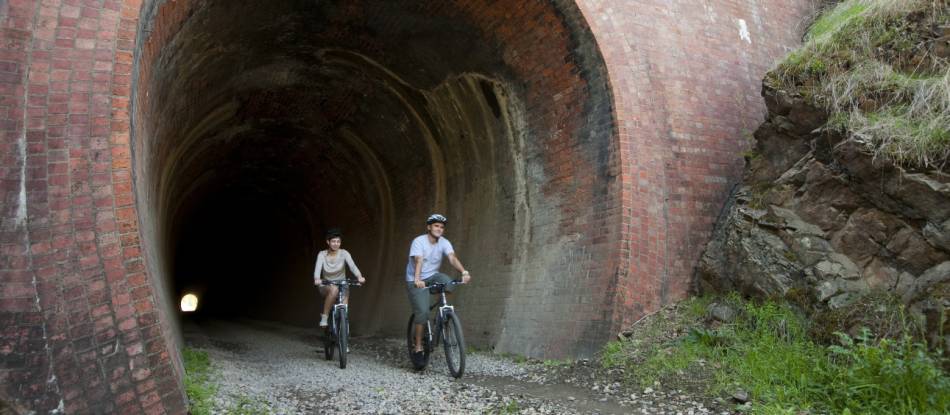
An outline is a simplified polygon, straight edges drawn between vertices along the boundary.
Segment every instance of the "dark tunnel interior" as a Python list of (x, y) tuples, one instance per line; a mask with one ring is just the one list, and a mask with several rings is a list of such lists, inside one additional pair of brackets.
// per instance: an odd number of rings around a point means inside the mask
[[(321, 303), (312, 282), (313, 264), (328, 227), (343, 229), (343, 248), (348, 250), (369, 282), (352, 293), (354, 333), (399, 333), (408, 311), (403, 277), (410, 240), (424, 231), (424, 218), (433, 211), (450, 217), (446, 234), (479, 282), (457, 300), (481, 316), (469, 338), (473, 344), (497, 341), (511, 284), (539, 284), (523, 271), (557, 253), (557, 234), (566, 227), (557, 190), (575, 178), (550, 176), (545, 151), (571, 161), (571, 172), (594, 180), (599, 174), (582, 174), (588, 166), (605, 161), (607, 135), (598, 130), (586, 136), (584, 144), (567, 142), (592, 119), (585, 74), (576, 65), (565, 23), (557, 5), (537, 3), (515, 17), (504, 5), (479, 6), (479, 2), (404, 1), (303, 1), (236, 2), (195, 1), (178, 27), (160, 25), (159, 0), (145, 5), (153, 17), (142, 32), (167, 30), (173, 33), (137, 62), (133, 108), (133, 149), (137, 199), (150, 274), (159, 275), (169, 304), (175, 304), (186, 291), (199, 295), (198, 315), (263, 319), (304, 326), (313, 326)], [(549, 20), (553, 26), (527, 26), (517, 19)], [(541, 35), (564, 38), (544, 51)], [(607, 194), (606, 189), (582, 183), (586, 194)], [(538, 137), (558, 139), (548, 143)]]
[[(330, 226), (344, 229), (344, 244), (375, 288), (353, 291), (355, 304), (377, 304), (404, 295), (400, 282), (409, 240), (424, 230), (424, 217), (431, 211), (466, 213), (467, 220), (453, 222), (448, 235), (472, 232), (465, 227), (503, 227), (513, 219), (516, 174), (510, 171), (524, 150), (511, 143), (519, 116), (511, 104), (503, 79), (514, 79), (482, 32), (457, 15), (435, 13), (395, 2), (372, 3), (283, 1), (264, 4), (202, 1), (152, 65), (148, 89), (148, 128), (153, 138), (147, 145), (148, 180), (155, 186), (157, 222), (164, 253), (160, 258), (174, 299), (189, 291), (199, 295), (199, 314), (221, 317), (248, 317), (311, 325), (319, 303), (311, 278), (315, 254), (325, 247), (323, 234)], [(355, 319), (386, 311), (354, 307)]]

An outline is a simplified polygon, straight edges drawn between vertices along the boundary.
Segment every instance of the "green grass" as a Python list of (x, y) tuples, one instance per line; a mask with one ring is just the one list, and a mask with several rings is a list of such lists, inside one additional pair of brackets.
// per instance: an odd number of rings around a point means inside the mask
[(606, 344), (601, 351), (600, 356), (600, 362), (603, 367), (610, 368), (622, 366), (626, 361), (626, 350), (625, 345), (629, 344), (629, 342), (620, 340), (614, 340)]
[(263, 402), (257, 399), (252, 398), (245, 395), (241, 395), (239, 396), (235, 396), (236, 400), (225, 412), (232, 415), (263, 415), (270, 414), (271, 412), (268, 406)]
[(520, 406), (516, 400), (509, 400), (506, 405), (498, 409), (497, 414), (519, 414), (521, 409)]
[(870, 332), (864, 331), (857, 340), (840, 333), (841, 344), (829, 348), (829, 359), (832, 363), (822, 373), (825, 386), (817, 395), (832, 408), (846, 408), (855, 413), (872, 413), (886, 407), (891, 414), (949, 413), (950, 409), (950, 379), (940, 368), (940, 355), (933, 355), (920, 343), (912, 341), (910, 337), (872, 341)]
[(806, 338), (803, 319), (794, 313), (792, 309), (769, 302), (759, 306), (747, 304), (744, 309), (744, 317), (733, 326), (724, 326), (720, 334), (730, 339), (731, 346), (711, 348), (699, 345), (700, 352), (712, 359), (718, 356), (724, 369), (716, 374), (717, 384), (713, 389), (721, 393), (731, 393), (735, 382), (756, 400), (773, 404), (764, 407), (774, 409), (790, 407), (809, 409), (812, 405), (809, 398), (809, 391), (816, 376), (815, 371), (821, 361), (821, 348)]
[(801, 48), (793, 52), (767, 76), (766, 81), (776, 88), (798, 94), (813, 104), (830, 112), (830, 126), (840, 130), (878, 156), (890, 159), (901, 165), (929, 168), (942, 168), (950, 159), (950, 66), (945, 59), (930, 55), (928, 45), (933, 41), (930, 27), (950, 24), (950, 12), (940, 0), (845, 0), (819, 17), (811, 27)]
[(572, 362), (567, 359), (563, 360), (551, 359), (547, 359), (542, 362), (542, 366), (549, 368), (554, 368), (570, 366)]
[(827, 13), (823, 13), (811, 26), (807, 35), (807, 39), (818, 39), (836, 31), (845, 23), (863, 13), (867, 8), (867, 4), (859, 2), (845, 2), (832, 9)]
[[(219, 393), (219, 388), (214, 379), (214, 370), (207, 352), (186, 347), (182, 349), (185, 372), (184, 380), (186, 392), (189, 402), (189, 412), (193, 415), (204, 415), (221, 412), (219, 408), (215, 408), (213, 404), (215, 396)], [(240, 415), (260, 415), (272, 413), (265, 402), (243, 395), (232, 397), (234, 402), (222, 412), (229, 414)]]
[(678, 304), (680, 312), (675, 314), (673, 320), (659, 319), (648, 319), (639, 327), (633, 338), (608, 342), (598, 355), (600, 365), (607, 369), (624, 369), (625, 382), (631, 383), (650, 384), (667, 374), (687, 369), (696, 360), (697, 356), (690, 345), (679, 342), (671, 344), (662, 341), (665, 332), (669, 331), (671, 327), (685, 327), (694, 326), (704, 315), (709, 304), (713, 301), (713, 297), (693, 297)]
[[(757, 414), (842, 413), (938, 414), (950, 412), (950, 378), (941, 368), (946, 361), (939, 353), (928, 352), (925, 346), (906, 334), (896, 338), (882, 338), (865, 329), (857, 340), (838, 332), (838, 341), (829, 347), (815, 342), (808, 335), (811, 323), (794, 307), (774, 302), (759, 304), (745, 303), (734, 296), (725, 300), (741, 310), (735, 323), (722, 325), (714, 329), (701, 326), (694, 327), (681, 337), (648, 349), (646, 358), (630, 356), (635, 340), (610, 342), (601, 352), (601, 363), (606, 367), (622, 367), (633, 372), (632, 376), (643, 385), (675, 375), (697, 378), (700, 369), (711, 372), (708, 394), (727, 396), (740, 389), (749, 392), (753, 404), (741, 410)], [(701, 369), (697, 362), (705, 362)]]
[(187, 396), (189, 400), (189, 407), (191, 415), (204, 415), (212, 413), (213, 405), (213, 399), (217, 392), (217, 385), (211, 380), (212, 372), (212, 367), (207, 352), (193, 349), (186, 347), (182, 349), (182, 355), (184, 363), (185, 375), (184, 382)]

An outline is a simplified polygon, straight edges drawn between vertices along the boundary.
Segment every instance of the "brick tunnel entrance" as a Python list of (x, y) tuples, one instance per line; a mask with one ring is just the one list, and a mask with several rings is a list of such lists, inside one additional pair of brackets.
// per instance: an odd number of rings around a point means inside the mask
[(371, 282), (354, 293), (354, 328), (365, 334), (400, 335), (408, 309), (401, 276), (410, 239), (423, 231), (423, 217), (436, 210), (450, 217), (448, 234), (475, 280), (456, 297), (470, 344), (523, 355), (555, 358), (590, 356), (621, 327), (685, 294), (691, 272), (730, 186), (741, 173), (742, 135), (761, 120), (760, 79), (770, 65), (801, 41), (796, 22), (812, 14), (811, 1), (668, 1), (560, 0), (517, 2), (478, 0), (441, 1), (289, 0), (254, 2), (207, 0), (0, 1), (0, 90), (0, 172), (0, 406), (10, 402), (19, 411), (184, 413), (178, 298), (187, 289), (201, 294), (200, 311), (220, 317), (243, 316), (304, 326), (315, 323), (318, 304), (310, 273), (326, 227), (344, 228), (345, 244)]
[[(323, 233), (330, 226), (344, 229), (344, 248), (350, 251), (370, 283), (353, 293), (353, 328), (362, 334), (400, 334), (408, 311), (402, 278), (410, 239), (423, 232), (427, 213), (440, 211), (450, 218), (447, 235), (476, 279), (455, 301), (464, 312), (470, 344), (530, 355), (590, 354), (605, 337), (611, 321), (610, 254), (618, 233), (608, 225), (616, 194), (611, 146), (612, 113), (602, 61), (575, 5), (535, 4), (515, 13), (496, 4), (428, 2), (339, 2), (279, 1), (263, 3), (204, 1), (145, 4), (140, 35), (148, 38), (138, 55), (133, 96), (133, 151), (137, 206), (149, 270), (171, 316), (178, 298), (186, 291), (199, 293), (201, 314), (222, 317), (247, 317), (314, 326), (320, 305), (311, 277), (316, 252), (325, 248)], [(591, 285), (579, 293), (575, 289), (578, 277)]]

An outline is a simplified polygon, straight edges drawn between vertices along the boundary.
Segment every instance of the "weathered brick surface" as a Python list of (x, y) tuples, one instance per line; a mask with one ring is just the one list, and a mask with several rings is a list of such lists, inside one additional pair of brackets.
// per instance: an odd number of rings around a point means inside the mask
[(813, 11), (810, 1), (658, 1), (618, 2), (591, 0), (578, 2), (595, 34), (608, 68), (616, 107), (619, 149), (621, 156), (623, 213), (619, 217), (624, 234), (620, 245), (619, 290), (623, 306), (613, 310), (615, 327), (628, 323), (665, 303), (685, 295), (691, 274), (728, 190), (738, 178), (741, 166), (740, 152), (747, 147), (748, 136), (762, 120), (765, 106), (758, 93), (764, 73), (799, 42), (802, 20)]
[[(465, 321), (472, 339), (492, 343), (497, 349), (541, 356), (588, 355), (619, 327), (686, 293), (690, 274), (728, 188), (738, 177), (744, 137), (759, 123), (763, 109), (757, 87), (766, 69), (800, 38), (797, 23), (808, 11), (809, 1), (689, 0), (507, 2), (475, 1), (420, 3), (421, 13), (456, 16), (480, 29), (507, 69), (504, 75), (522, 108), (526, 132), (525, 163), (536, 163), (544, 179), (523, 189), (532, 211), (512, 214), (529, 225), (515, 227), (513, 239), (524, 238), (516, 251), (491, 257), (483, 278), (462, 301), (462, 309), (476, 317)], [(152, 66), (196, 5), (188, 1), (93, 0), (12, 0), (1, 3), (0, 96), (0, 209), (0, 398), (27, 410), (48, 411), (61, 405), (68, 413), (183, 413), (184, 409), (176, 334), (159, 276), (146, 263), (156, 241), (136, 205), (131, 124), (134, 98), (139, 134), (156, 103), (145, 82), (161, 69)], [(386, 62), (385, 43), (366, 36), (348, 46)], [(428, 210), (427, 201), (405, 199), (400, 214)], [(464, 241), (463, 258), (475, 257), (487, 243)], [(396, 186), (414, 186), (425, 178), (408, 177)], [(397, 302), (379, 306), (383, 313), (404, 308)], [(475, 222), (456, 225), (465, 230), (481, 225)], [(463, 200), (471, 194), (451, 194), (451, 200)], [(344, 12), (360, 13), (353, 1)], [(340, 118), (353, 110), (339, 106)]]
[[(174, 365), (166, 352), (170, 335), (150, 338), (165, 344), (157, 359), (135, 362), (129, 350), (141, 341), (144, 330), (160, 326), (154, 318), (129, 322), (119, 316), (132, 293), (138, 296), (132, 305), (151, 302), (152, 290), (135, 278), (142, 273), (141, 256), (122, 252), (137, 252), (138, 244), (129, 170), (128, 109), (132, 44), (119, 28), (135, 24), (139, 4), (115, 1), (48, 0), (3, 2), (2, 15), (3, 40), (0, 115), (2, 134), (3, 207), (0, 276), (0, 318), (3, 329), (0, 339), (0, 399), (13, 402), (19, 408), (45, 412), (60, 407), (68, 413), (107, 413), (121, 408), (125, 413), (141, 413), (145, 395), (136, 386), (157, 381), (149, 376), (132, 377), (134, 362), (151, 372)], [(177, 375), (158, 379), (173, 391), (162, 396), (167, 408), (184, 408)]]

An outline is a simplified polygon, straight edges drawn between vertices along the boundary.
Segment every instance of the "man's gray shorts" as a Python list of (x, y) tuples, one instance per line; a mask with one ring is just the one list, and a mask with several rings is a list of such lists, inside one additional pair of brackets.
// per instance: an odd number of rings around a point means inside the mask
[[(407, 282), (407, 292), (414, 316), (414, 322), (417, 324), (424, 324), (428, 317), (431, 295), (428, 288), (416, 288), (413, 282)], [(434, 283), (447, 283), (454, 280), (444, 273), (437, 273), (422, 281), (428, 286)], [(446, 292), (452, 292), (456, 286), (453, 285), (446, 285)]]

